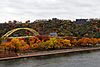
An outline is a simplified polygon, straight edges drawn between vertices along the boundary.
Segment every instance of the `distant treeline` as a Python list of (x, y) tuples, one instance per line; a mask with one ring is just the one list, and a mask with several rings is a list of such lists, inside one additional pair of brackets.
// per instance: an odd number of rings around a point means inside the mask
[[(58, 36), (68, 36), (83, 37), (93, 37), (100, 38), (100, 19), (78, 19), (75, 21), (67, 20), (63, 20), (55, 18), (51, 18), (53, 19), (45, 20), (37, 20), (33, 22), (30, 22), (30, 20), (28, 20), (24, 23), (14, 20), (15, 21), (9, 21), (4, 23), (0, 23), (0, 37), (6, 33), (7, 32), (13, 29), (17, 28), (21, 28), (25, 27), (26, 29), (26, 27), (31, 28), (35, 30), (41, 34), (42, 35), (49, 35), (49, 34), (54, 32), (58, 34)], [(28, 34), (26, 34), (21, 31), (20, 32), (19, 30), (20, 34), (27, 35)], [(19, 34), (18, 32), (17, 33)]]

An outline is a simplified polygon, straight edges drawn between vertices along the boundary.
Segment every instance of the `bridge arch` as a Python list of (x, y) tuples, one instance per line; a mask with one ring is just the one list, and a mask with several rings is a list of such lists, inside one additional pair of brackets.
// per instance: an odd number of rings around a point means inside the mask
[(8, 37), (15, 32), (19, 30), (27, 30), (31, 32), (35, 35), (39, 35), (40, 34), (36, 31), (30, 28), (17, 28), (9, 31), (0, 38), (7, 38)]

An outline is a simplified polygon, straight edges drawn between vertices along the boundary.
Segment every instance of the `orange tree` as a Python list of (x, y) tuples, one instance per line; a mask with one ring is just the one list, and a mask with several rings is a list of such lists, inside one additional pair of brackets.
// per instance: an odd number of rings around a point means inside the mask
[(96, 43), (97, 45), (99, 40), (96, 38), (91, 38), (91, 42), (92, 40), (91, 44), (94, 46), (96, 46)]
[(3, 49), (16, 52), (19, 51), (23, 51), (31, 49), (30, 48), (30, 47), (24, 40), (20, 40), (17, 38), (12, 38), (11, 41), (2, 43), (1, 44), (0, 46), (4, 47), (3, 48)]
[(92, 42), (90, 38), (82, 38), (78, 40), (78, 45), (81, 46), (90, 46)]
[(98, 44), (100, 44), (100, 38), (98, 38)]

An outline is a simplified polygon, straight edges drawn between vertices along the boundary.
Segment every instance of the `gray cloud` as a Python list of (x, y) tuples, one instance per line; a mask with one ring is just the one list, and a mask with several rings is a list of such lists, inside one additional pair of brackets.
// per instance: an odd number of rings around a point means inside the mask
[(3, 0), (5, 1), (0, 1), (0, 21), (6, 21), (15, 19), (18, 20), (25, 20), (30, 19), (32, 20), (46, 18), (51, 18), (55, 17), (63, 19), (71, 18), (69, 19), (82, 18), (89, 18), (93, 17), (95, 18), (97, 17), (98, 19), (100, 12), (100, 1), (98, 0)]

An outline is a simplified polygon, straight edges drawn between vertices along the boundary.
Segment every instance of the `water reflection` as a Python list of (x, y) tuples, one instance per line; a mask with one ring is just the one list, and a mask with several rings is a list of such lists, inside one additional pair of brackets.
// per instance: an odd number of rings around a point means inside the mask
[(0, 61), (0, 67), (100, 67), (100, 52), (92, 52), (90, 53), (83, 53), (75, 55), (72, 55), (68, 56), (67, 54), (63, 56), (53, 56), (39, 57), (35, 58), (37, 57), (33, 58), (28, 58), (20, 59), (5, 61)]

